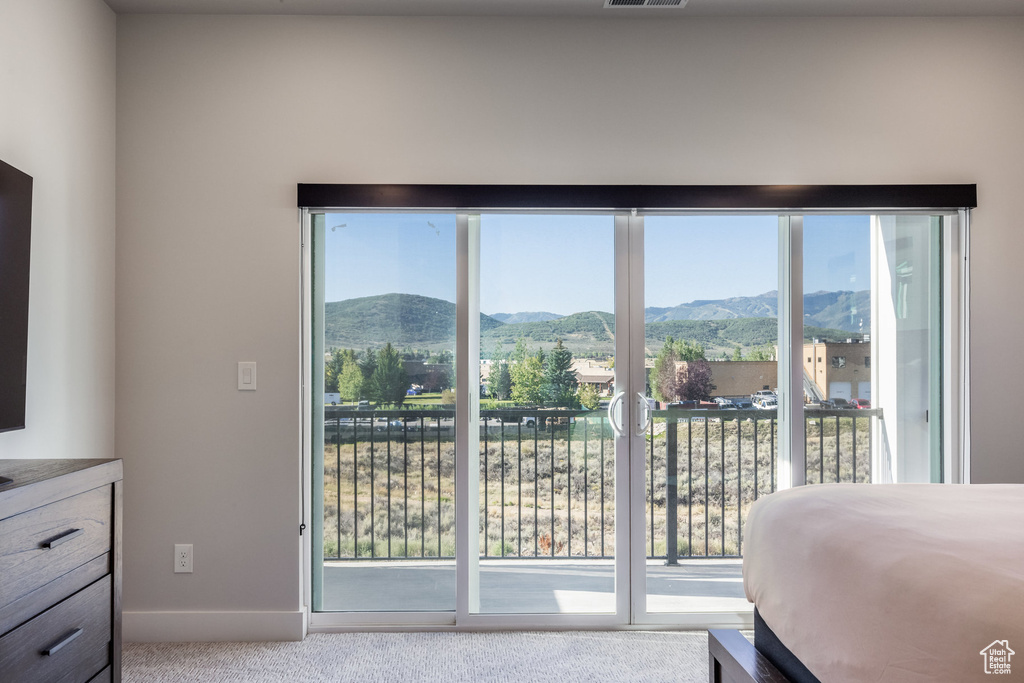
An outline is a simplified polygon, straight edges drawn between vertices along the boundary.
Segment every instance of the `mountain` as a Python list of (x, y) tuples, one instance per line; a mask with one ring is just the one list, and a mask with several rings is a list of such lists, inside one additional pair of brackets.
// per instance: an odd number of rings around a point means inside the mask
[[(387, 341), (401, 348), (429, 349), (452, 348), (455, 337), (456, 304), (439, 299), (409, 294), (388, 294), (325, 303), (325, 346), (359, 349), (382, 346)], [(777, 340), (776, 295), (770, 292), (756, 297), (739, 297), (714, 301), (697, 301), (669, 308), (648, 308), (645, 329), (645, 345), (650, 353), (657, 353), (667, 336), (696, 341), (704, 345), (710, 356), (730, 354), (737, 345), (745, 350)], [(615, 316), (609, 312), (587, 311), (551, 319), (526, 322), (504, 322), (492, 316), (481, 315), (481, 346), (486, 354), (499, 345), (510, 350), (521, 337), (533, 348), (550, 348), (559, 340), (576, 353), (614, 353)], [(805, 337), (844, 340), (859, 329), (860, 311), (870, 312), (869, 292), (817, 292), (805, 296)], [(715, 315), (719, 317), (683, 318), (684, 315)], [(865, 315), (865, 328), (869, 329), (869, 318)], [(855, 318), (850, 314), (852, 308), (858, 312)], [(540, 313), (514, 315), (545, 315)]]
[(563, 317), (557, 314), (546, 312), (519, 312), (514, 314), (502, 313), (497, 313), (491, 314), (491, 317), (503, 323), (509, 324), (550, 321)]
[(614, 316), (610, 313), (590, 311), (557, 318), (553, 320), (502, 325), (485, 331), (481, 330), (481, 344), (487, 348), (498, 342), (505, 346), (513, 345), (521, 337), (535, 345), (551, 346), (560, 338), (569, 348), (596, 347), (611, 349), (614, 345)]
[(754, 297), (735, 297), (718, 300), (697, 300), (668, 308), (646, 308), (645, 313), (645, 322), (652, 323), (679, 320), (719, 320), (744, 318), (777, 317), (777, 292), (770, 292)]
[[(773, 291), (752, 297), (735, 297), (717, 300), (697, 300), (668, 308), (650, 307), (645, 310), (645, 320), (648, 324), (672, 321), (691, 320), (722, 320), (752, 318), (776, 318), (778, 314), (777, 291)], [(854, 332), (870, 329), (870, 290), (856, 292), (848, 291), (832, 292), (820, 291), (804, 295), (804, 308), (805, 324), (814, 326)]]
[[(525, 339), (531, 348), (551, 348), (559, 338), (569, 348), (577, 353), (614, 353), (615, 318), (611, 313), (591, 311), (569, 315), (552, 321), (503, 325), (481, 333), (481, 348), (490, 350), (499, 343), (505, 349), (512, 347), (519, 338)], [(777, 318), (772, 317), (752, 317), (721, 320), (672, 320), (645, 324), (645, 345), (648, 352), (657, 353), (668, 336), (696, 341), (703, 344), (709, 356), (718, 356), (724, 352), (730, 355), (737, 344), (745, 350), (778, 340)], [(804, 328), (806, 338), (840, 339), (844, 340), (851, 335), (847, 331), (808, 325)]]
[[(325, 343), (327, 348), (336, 347), (362, 349), (370, 346), (379, 347), (388, 341), (397, 347), (428, 348), (440, 346), (453, 347), (455, 338), (456, 304), (439, 299), (417, 295), (393, 293), (325, 303)], [(480, 324), (482, 333), (504, 324), (481, 313)]]
[(869, 290), (854, 292), (849, 291), (833, 292), (816, 292), (812, 294), (804, 294), (805, 324), (809, 323), (817, 326), (840, 329), (850, 332), (869, 332), (871, 328), (871, 296)]

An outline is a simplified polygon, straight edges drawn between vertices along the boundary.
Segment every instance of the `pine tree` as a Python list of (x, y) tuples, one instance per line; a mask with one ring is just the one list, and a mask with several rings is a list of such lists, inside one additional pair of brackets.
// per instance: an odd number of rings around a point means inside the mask
[(499, 400), (508, 400), (511, 394), (512, 380), (509, 365), (507, 361), (500, 361), (497, 366), (493, 386), (492, 395)]
[(343, 370), (343, 360), (342, 349), (335, 348), (324, 366), (324, 391), (327, 393), (334, 393), (339, 391), (339, 379)]
[(572, 353), (563, 344), (559, 338), (548, 356), (544, 382), (548, 400), (555, 406), (568, 407), (576, 407), (578, 403), (576, 392), (578, 383), (575, 373), (572, 369)]
[(376, 355), (376, 366), (370, 379), (366, 392), (370, 399), (382, 404), (388, 404), (401, 405), (405, 399), (410, 383), (399, 352), (388, 342)]
[(676, 365), (679, 357), (673, 337), (669, 336), (657, 357), (651, 373), (652, 394), (658, 401), (667, 402), (677, 400), (678, 394)]
[(376, 352), (369, 347), (365, 352), (362, 359), (359, 361), (359, 365), (362, 372), (365, 382), (369, 382), (377, 366), (377, 357)]

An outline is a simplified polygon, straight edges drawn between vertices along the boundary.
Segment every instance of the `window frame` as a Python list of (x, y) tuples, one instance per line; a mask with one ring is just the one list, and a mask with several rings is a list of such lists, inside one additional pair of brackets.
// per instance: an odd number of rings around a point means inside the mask
[[(312, 216), (337, 211), (455, 213), (462, 227), (459, 234), (471, 234), (467, 224), (483, 212), (539, 213), (590, 212), (630, 216), (759, 213), (779, 216), (780, 346), (790, 353), (780, 353), (779, 392), (791, 395), (802, 386), (803, 345), (792, 342), (803, 337), (802, 286), (803, 216), (815, 214), (881, 214), (910, 213), (942, 216), (943, 337), (942, 374), (946, 385), (943, 392), (943, 470), (951, 483), (970, 482), (969, 367), (969, 218), (977, 203), (976, 185), (806, 185), (794, 186), (452, 185), (298, 184), (297, 195), (302, 233), (302, 403), (303, 529), (312, 517), (311, 447), (314, 439), (312, 413), (316, 399), (312, 357)], [(340, 615), (313, 613), (312, 566), (306, 564), (303, 574), (307, 624), (316, 630), (343, 627), (407, 628), (413, 626), (446, 629), (490, 627), (518, 628), (597, 623), (584, 619), (464, 619), (471, 606), (458, 602), (456, 612)], [(804, 484), (804, 421), (788, 416), (789, 429), (780, 438), (780, 488)], [(458, 305), (462, 320), (470, 319), (476, 276), (460, 261), (457, 281)], [(303, 534), (303, 563), (314, 563), (312, 534)], [(467, 364), (475, 351), (464, 342), (457, 346), (456, 363)], [(796, 401), (783, 401), (780, 395), (779, 414), (794, 410)], [(461, 237), (457, 249), (457, 262), (471, 246)], [(456, 416), (468, 417), (470, 405), (460, 401)], [(602, 619), (600, 627), (630, 627)], [(457, 540), (470, 537), (457, 523)], [(694, 625), (693, 614), (678, 623)], [(460, 323), (456, 339), (468, 331)], [(456, 581), (468, 579), (460, 568)], [(468, 389), (456, 394), (474, 396)], [(461, 553), (473, 550), (459, 546)]]

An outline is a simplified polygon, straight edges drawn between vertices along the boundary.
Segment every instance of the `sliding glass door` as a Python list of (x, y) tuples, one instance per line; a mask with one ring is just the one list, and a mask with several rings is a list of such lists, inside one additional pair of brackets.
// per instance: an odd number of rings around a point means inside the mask
[(645, 379), (643, 392), (652, 413), (647, 431), (634, 447), (643, 451), (634, 458), (634, 477), (645, 485), (634, 504), (634, 554), (645, 559), (634, 564), (634, 619), (657, 622), (674, 613), (749, 612), (741, 580), (742, 530), (748, 507), (760, 496), (774, 491), (778, 437), (777, 401), (778, 377), (778, 217), (773, 215), (716, 215), (712, 216), (647, 216), (635, 231), (643, 237), (642, 319), (643, 349), (633, 364)]
[(608, 215), (552, 215), (484, 214), (479, 217), (480, 401), (474, 401), (471, 431), (480, 440), (469, 472), (478, 474), (476, 485), (478, 544), (470, 559), (470, 614), (614, 614), (616, 610), (616, 438), (606, 414), (616, 386), (615, 219)]
[(428, 624), (479, 627), (611, 626), (628, 624), (741, 625), (751, 620), (740, 573), (746, 514), (757, 498), (796, 484), (949, 481), (956, 462), (949, 379), (955, 375), (956, 214), (832, 214), (573, 212), (315, 212), (308, 213), (311, 574), (313, 625)]
[(317, 610), (384, 613), (454, 611), (456, 598), (455, 559), (455, 451), (454, 372), (456, 304), (456, 223), (454, 214), (364, 213), (315, 214), (312, 221), (313, 421), (314, 533), (314, 603)]

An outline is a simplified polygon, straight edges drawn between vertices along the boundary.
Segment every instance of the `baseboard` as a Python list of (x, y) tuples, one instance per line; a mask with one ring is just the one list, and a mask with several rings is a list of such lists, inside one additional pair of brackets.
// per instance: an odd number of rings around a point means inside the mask
[(305, 630), (305, 611), (298, 610), (285, 612), (185, 612), (175, 611), (153, 612), (123, 612), (122, 617), (123, 638), (125, 642), (236, 642), (299, 641), (303, 639)]

